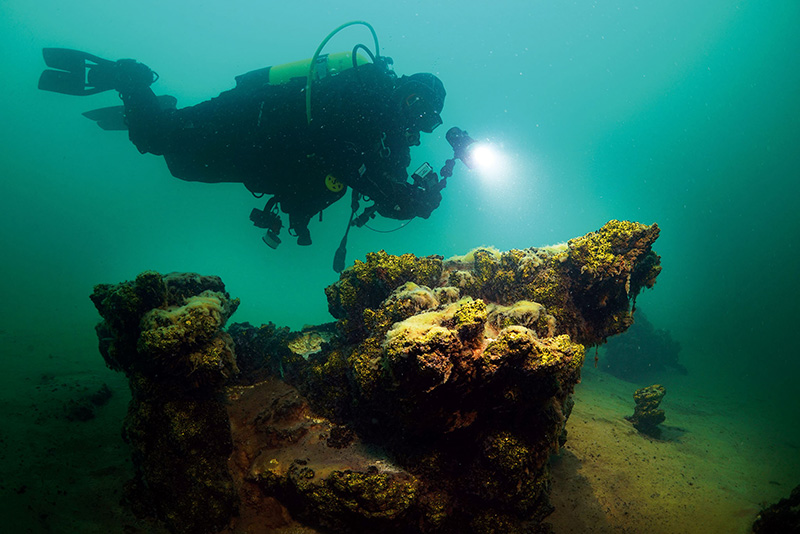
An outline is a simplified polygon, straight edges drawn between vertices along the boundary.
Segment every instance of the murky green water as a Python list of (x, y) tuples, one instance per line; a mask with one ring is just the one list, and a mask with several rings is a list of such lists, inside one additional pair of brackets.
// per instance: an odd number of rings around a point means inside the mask
[[(800, 369), (796, 346), (800, 225), (796, 205), (800, 196), (800, 70), (798, 66), (800, 4), (788, 1), (634, 2), (630, 1), (522, 2), (339, 2), (332, 6), (305, 0), (271, 8), (263, 2), (35, 2), (5, 0), (0, 21), (4, 97), (1, 102), (0, 271), (5, 298), (0, 323), (3, 371), (0, 455), (8, 512), (35, 532), (62, 531), (47, 522), (69, 502), (47, 480), (76, 454), (86, 454), (86, 446), (59, 416), (61, 407), (83, 386), (92, 389), (106, 381), (119, 390), (99, 430), (81, 430), (100, 451), (111, 451), (99, 468), (116, 469), (115, 427), (124, 410), (124, 383), (101, 366), (93, 326), (99, 318), (88, 297), (94, 283), (128, 280), (145, 269), (219, 274), (242, 304), (233, 321), (273, 322), (294, 327), (329, 321), (323, 288), (337, 279), (330, 265), (350, 213), (347, 199), (326, 211), (323, 223), (312, 222), (313, 247), (299, 248), (287, 239), (276, 251), (265, 247), (247, 215), (261, 204), (240, 185), (186, 183), (171, 177), (160, 157), (140, 155), (121, 132), (103, 132), (79, 113), (120, 103), (114, 93), (78, 98), (37, 91), (35, 83), (42, 68), (41, 47), (56, 46), (86, 50), (107, 58), (134, 57), (162, 75), (154, 90), (178, 97), (179, 106), (193, 105), (233, 86), (234, 76), (253, 69), (309, 57), (329, 30), (348, 20), (365, 19), (377, 29), (383, 53), (393, 57), (399, 74), (428, 71), (439, 75), (448, 90), (443, 126), (412, 152), (415, 165), (429, 160), (437, 170), (450, 154), (443, 132), (455, 124), (497, 147), (504, 156), (492, 173), (457, 169), (435, 214), (388, 235), (363, 229), (350, 233), (348, 262), (380, 247), (392, 253), (454, 255), (484, 244), (506, 249), (557, 243), (596, 229), (609, 219), (630, 219), (662, 226), (657, 247), (665, 267), (656, 287), (637, 302), (657, 328), (667, 329), (682, 346), (681, 362), (690, 373), (680, 379), (682, 390), (737, 399), (731, 410), (761, 414), (789, 442), (796, 443), (800, 408), (795, 385)], [(365, 29), (349, 29), (327, 47), (344, 50), (371, 38)], [(799, 477), (795, 458), (774, 457), (774, 471)], [(384, 219), (373, 226), (388, 231), (398, 224)], [(68, 476), (77, 481), (85, 471), (77, 468)], [(765, 479), (764, 494), (776, 491)]]

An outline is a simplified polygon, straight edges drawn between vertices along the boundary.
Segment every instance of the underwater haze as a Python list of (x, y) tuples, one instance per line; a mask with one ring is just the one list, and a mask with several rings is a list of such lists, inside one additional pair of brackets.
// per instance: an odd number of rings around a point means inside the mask
[[(345, 21), (366, 20), (377, 30), (381, 53), (392, 57), (397, 73), (433, 72), (446, 84), (444, 124), (412, 151), (412, 169), (428, 160), (437, 171), (453, 153), (443, 134), (454, 125), (498, 150), (494, 167), (470, 171), (459, 162), (435, 213), (388, 234), (355, 228), (349, 235), (347, 265), (373, 251), (450, 256), (484, 245), (502, 250), (554, 244), (594, 231), (613, 218), (658, 224), (662, 233), (654, 247), (664, 266), (655, 286), (636, 301), (654, 327), (667, 330), (681, 345), (680, 361), (689, 374), (662, 378), (679, 395), (728, 399), (728, 415), (760, 422), (748, 439), (768, 429), (794, 452), (770, 456), (762, 485), (750, 490), (770, 502), (800, 482), (800, 423), (798, 331), (800, 292), (800, 149), (800, 3), (793, 1), (545, 1), (252, 2), (4, 0), (0, 9), (0, 41), (3, 78), (0, 207), (3, 295), (0, 328), (3, 370), (0, 454), (4, 514), (36, 532), (64, 531), (45, 524), (58, 494), (47, 491), (47, 474), (27, 475), (43, 464), (56, 471), (80, 445), (60, 446), (53, 434), (69, 427), (49, 426), (48, 403), (66, 402), (69, 387), (51, 389), (42, 384), (110, 384), (117, 394), (115, 418), (105, 423), (115, 439), (124, 413), (125, 380), (104, 368), (93, 326), (101, 319), (88, 297), (95, 284), (131, 280), (144, 270), (192, 272), (221, 276), (229, 293), (242, 300), (232, 322), (273, 323), (294, 328), (331, 321), (323, 288), (338, 280), (331, 261), (349, 219), (349, 196), (311, 222), (312, 247), (299, 247), (287, 235), (275, 251), (266, 246), (247, 215), (264, 204), (239, 184), (190, 183), (172, 177), (161, 157), (140, 154), (123, 133), (103, 131), (80, 113), (121, 103), (114, 91), (86, 98), (37, 91), (44, 47), (74, 48), (111, 59), (135, 58), (160, 74), (153, 91), (176, 96), (180, 107), (197, 104), (233, 87), (235, 76), (259, 68), (311, 57), (324, 36)], [(349, 50), (359, 41), (373, 48), (371, 33), (359, 25), (340, 32), (325, 51)], [(122, 445), (98, 443), (97, 454), (110, 459)], [(379, 218), (372, 227), (393, 231), (399, 223)]]

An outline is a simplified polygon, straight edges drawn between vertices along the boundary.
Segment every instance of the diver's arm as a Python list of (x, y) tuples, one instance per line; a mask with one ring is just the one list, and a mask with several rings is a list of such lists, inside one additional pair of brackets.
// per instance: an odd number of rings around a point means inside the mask
[[(383, 146), (365, 155), (362, 173), (352, 185), (358, 191), (375, 201), (379, 214), (385, 217), (402, 220), (406, 220), (416, 217), (428, 218), (439, 205), (442, 199), (440, 183), (434, 172), (428, 175), (429, 179), (427, 183), (411, 181), (407, 169), (411, 162), (410, 149), (403, 132), (396, 128), (389, 131), (393, 133), (383, 138)], [(388, 151), (382, 149), (388, 147)]]
[[(382, 157), (378, 149), (364, 153), (350, 153), (346, 161), (340, 160), (339, 171), (334, 170), (334, 174), (351, 187), (369, 200), (374, 202), (379, 214), (387, 218), (406, 220), (416, 217), (428, 218), (441, 202), (440, 183), (437, 179), (424, 187), (409, 181), (407, 168), (410, 163), (410, 152), (408, 146), (395, 145), (389, 156)], [(430, 176), (435, 179), (435, 173)]]
[(378, 212), (382, 216), (393, 219), (406, 220), (416, 217), (428, 218), (439, 205), (442, 199), (441, 192), (443, 184), (433, 172), (429, 173), (427, 182), (409, 180), (406, 168), (411, 159), (407, 146), (404, 153), (398, 149), (396, 158), (373, 159), (362, 166), (363, 173), (350, 184), (354, 189), (374, 202)]
[(391, 198), (377, 203), (377, 212), (382, 216), (393, 219), (406, 220), (418, 217), (427, 219), (439, 205), (442, 199), (440, 189), (436, 188), (424, 189), (416, 185), (407, 182), (394, 184), (394, 193)]

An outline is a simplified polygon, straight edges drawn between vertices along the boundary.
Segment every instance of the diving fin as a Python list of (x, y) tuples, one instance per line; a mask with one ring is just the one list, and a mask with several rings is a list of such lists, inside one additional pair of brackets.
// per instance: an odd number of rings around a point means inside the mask
[[(112, 106), (91, 110), (81, 114), (85, 117), (96, 122), (101, 129), (109, 131), (127, 130), (128, 127), (125, 121), (124, 110), (124, 106)], [(174, 96), (166, 95), (162, 95), (157, 97), (159, 105), (162, 110), (176, 109), (177, 100)]]
[(47, 66), (58, 70), (46, 70), (41, 74), (38, 84), (39, 89), (68, 95), (83, 96), (92, 95), (113, 89), (114, 79), (114, 68), (115, 62), (101, 58), (85, 52), (62, 48), (43, 48), (43, 56)]

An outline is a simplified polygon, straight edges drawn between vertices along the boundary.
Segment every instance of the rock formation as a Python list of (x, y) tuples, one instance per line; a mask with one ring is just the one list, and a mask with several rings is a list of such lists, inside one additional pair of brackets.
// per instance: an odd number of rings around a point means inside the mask
[(295, 532), (544, 532), (543, 521), (550, 512), (548, 458), (566, 439), (564, 428), (587, 345), (596, 345), (631, 325), (631, 302), (644, 287), (652, 287), (660, 270), (660, 258), (650, 249), (659, 232), (657, 225), (612, 221), (599, 230), (559, 246), (501, 252), (482, 248), (452, 259), (372, 253), (348, 269), (325, 291), (335, 323), (295, 332), (272, 325), (235, 324), (222, 330), (239, 301), (230, 299), (218, 277), (143, 273), (133, 282), (97, 286), (92, 298), (105, 321), (98, 326), (102, 354), (110, 368), (126, 372), (134, 395), (124, 429), (138, 474), (127, 494), (136, 512), (159, 518), (173, 533), (272, 532), (291, 525)]
[(661, 429), (657, 426), (665, 420), (665, 412), (659, 406), (667, 391), (664, 386), (657, 384), (638, 389), (634, 393), (635, 408), (632, 415), (626, 417), (640, 433), (657, 438), (661, 436)]
[(759, 513), (753, 525), (752, 530), (754, 534), (784, 534), (800, 532), (800, 484), (791, 491), (790, 497), (782, 499), (777, 503), (763, 509)]
[(130, 446), (137, 477), (126, 485), (125, 499), (137, 515), (162, 519), (173, 532), (215, 532), (224, 528), (237, 510), (237, 496), (226, 462), (233, 449), (228, 418), (221, 389), (228, 379), (238, 372), (230, 336), (221, 329), (238, 305), (238, 299), (231, 300), (219, 278), (187, 274), (160, 275), (154, 272), (143, 272), (132, 282), (96, 286), (91, 298), (104, 320), (97, 327), (101, 353), (110, 368), (126, 373), (133, 397), (123, 427), (123, 437)]

